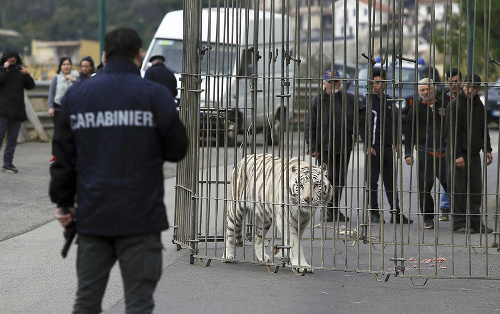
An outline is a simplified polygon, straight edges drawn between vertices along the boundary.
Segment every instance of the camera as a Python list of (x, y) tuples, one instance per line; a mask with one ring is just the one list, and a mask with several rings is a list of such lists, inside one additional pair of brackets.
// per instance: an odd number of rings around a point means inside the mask
[(17, 71), (21, 71), (22, 67), (21, 65), (17, 65), (17, 63), (14, 67), (15, 70)]

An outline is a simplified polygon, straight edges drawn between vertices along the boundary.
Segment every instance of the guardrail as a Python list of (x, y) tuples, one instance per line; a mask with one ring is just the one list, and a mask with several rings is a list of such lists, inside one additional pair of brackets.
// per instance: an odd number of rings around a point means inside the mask
[(39, 140), (46, 141), (50, 140), (53, 134), (53, 122), (48, 110), (48, 98), (50, 85), (50, 81), (36, 81), (34, 89), (26, 91), (26, 106), (28, 117), (28, 121), (24, 122), (22, 131), (20, 135), (19, 141)]

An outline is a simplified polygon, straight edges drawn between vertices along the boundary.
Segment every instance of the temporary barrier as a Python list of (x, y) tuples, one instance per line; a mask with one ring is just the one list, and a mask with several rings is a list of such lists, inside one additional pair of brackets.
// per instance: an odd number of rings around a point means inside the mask
[[(499, 5), (490, 1), (408, 1), (343, 0), (339, 1), (261, 0), (209, 1), (185, 0), (183, 11), (169, 13), (165, 18), (176, 22), (170, 35), (160, 38), (164, 45), (182, 43), (182, 60), (180, 114), (189, 131), (190, 153), (178, 166), (177, 173), (174, 242), (178, 249), (189, 248), (191, 261), (253, 262), (267, 265), (270, 272), (289, 267), (299, 273), (320, 269), (374, 273), (379, 280), (387, 280), (390, 275), (413, 278), (415, 284), (424, 284), (428, 278), (459, 278), (500, 279), (498, 217), (499, 174), (498, 155), (499, 85), (491, 82), (499, 73), (494, 59), (499, 57), (498, 39), (490, 36), (490, 12)], [(449, 212), (441, 212), (441, 196), (449, 195)], [(478, 93), (477, 97), (454, 96), (455, 90)], [(326, 184), (329, 170), (332, 188), (330, 197)], [(252, 156), (269, 155), (264, 161)], [(469, 82), (472, 72), (480, 75)], [(456, 67), (463, 75), (450, 71)]]

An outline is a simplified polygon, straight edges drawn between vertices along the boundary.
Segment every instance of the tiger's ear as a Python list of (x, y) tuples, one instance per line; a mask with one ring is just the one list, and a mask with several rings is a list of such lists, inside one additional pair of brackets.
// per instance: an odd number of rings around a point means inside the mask
[(291, 170), (293, 173), (297, 172), (298, 168), (297, 165), (294, 164), (291, 169)]
[(327, 169), (327, 164), (325, 163), (323, 163), (322, 167), (323, 171), (326, 171)]

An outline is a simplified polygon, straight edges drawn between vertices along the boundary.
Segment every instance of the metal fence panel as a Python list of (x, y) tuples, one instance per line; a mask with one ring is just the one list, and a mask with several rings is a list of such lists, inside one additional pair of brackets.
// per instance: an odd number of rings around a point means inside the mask
[[(484, 8), (461, 9), (462, 2), (417, 0), (408, 8), (403, 1), (314, 1), (284, 0), (208, 1), (210, 8), (202, 8), (200, 1), (185, 1), (183, 65), (180, 114), (188, 129), (191, 142), (190, 153), (179, 165), (177, 175), (174, 243), (180, 248), (189, 247), (191, 259), (226, 261), (228, 209), (236, 203), (235, 191), (230, 191), (233, 168), (252, 154), (269, 154), (280, 159), (279, 163), (266, 163), (263, 177), (246, 183), (243, 197), (237, 200), (249, 209), (242, 220), (243, 247), (236, 247), (234, 260), (267, 264), (271, 272), (281, 267), (298, 266), (290, 264), (293, 244), (304, 250), (309, 269), (329, 269), (417, 278), (467, 278), (500, 279), (498, 244), (498, 130), (490, 124), (498, 121), (498, 108), (487, 103), (498, 94), (498, 84), (489, 81), (494, 75), (487, 66), (482, 68), (470, 56), (480, 44), (486, 60), (490, 60), (488, 28), (482, 40), (477, 39), (475, 16), (482, 13), (487, 21), (493, 4), (484, 2)], [(345, 182), (344, 188), (332, 180), (334, 205), (335, 221), (326, 222), (328, 206), (293, 205), (292, 198), (309, 196), (299, 181), (297, 193), (288, 188), (295, 178), (288, 165), (295, 156), (300, 159), (299, 170), (327, 164), (334, 174), (341, 173)], [(483, 76), (481, 100), (486, 104), (478, 119), (471, 100), (463, 102), (464, 116), (448, 114), (442, 102), (450, 102), (446, 72), (453, 68), (461, 69), (465, 74), (473, 70)], [(462, 120), (467, 134), (465, 164), (470, 171), (462, 173), (454, 167), (456, 138), (448, 142), (445, 134), (457, 134), (446, 122), (446, 115)], [(276, 220), (262, 242), (269, 261), (260, 260), (262, 247), (255, 248), (255, 236), (264, 224), (256, 209), (265, 206)], [(294, 242), (289, 223), (281, 233), (276, 226), (288, 221), (291, 208), (304, 210), (306, 222), (298, 231), (303, 233), (301, 242)], [(454, 232), (452, 225), (458, 221), (458, 208), (466, 208), (466, 222), (481, 222), (494, 233), (482, 229), (464, 233)], [(452, 205), (448, 220), (440, 220), (442, 188), (436, 175), (444, 172)], [(483, 133), (489, 132), (494, 162), (487, 167), (488, 156), (476, 150), (488, 151), (489, 142), (475, 143), (471, 132), (480, 119)], [(334, 84), (326, 86), (332, 90), (323, 91), (327, 69), (337, 69), (341, 86), (336, 99)], [(314, 137), (335, 138), (318, 145), (321, 157), (312, 157)], [(423, 103), (419, 91), (425, 87), (435, 89), (435, 95)], [(244, 165), (247, 176), (256, 171), (257, 162)], [(315, 96), (320, 114), (313, 118), (312, 100)], [(377, 89), (386, 84), (387, 100)], [(413, 220), (412, 224), (394, 223), (405, 219)], [(334, 164), (335, 155), (344, 157), (340, 163)], [(462, 198), (457, 186), (467, 188)], [(266, 176), (284, 178), (267, 182)], [(479, 199), (478, 212), (470, 210)], [(381, 223), (372, 219), (380, 212)], [(351, 219), (341, 222), (341, 213)], [(446, 151), (448, 161), (439, 158)], [(377, 69), (384, 69), (387, 73), (380, 75)], [(309, 127), (318, 125), (314, 134)], [(413, 164), (405, 158), (413, 155)], [(348, 138), (353, 138), (352, 151)], [(306, 213), (313, 213), (309, 222)]]

